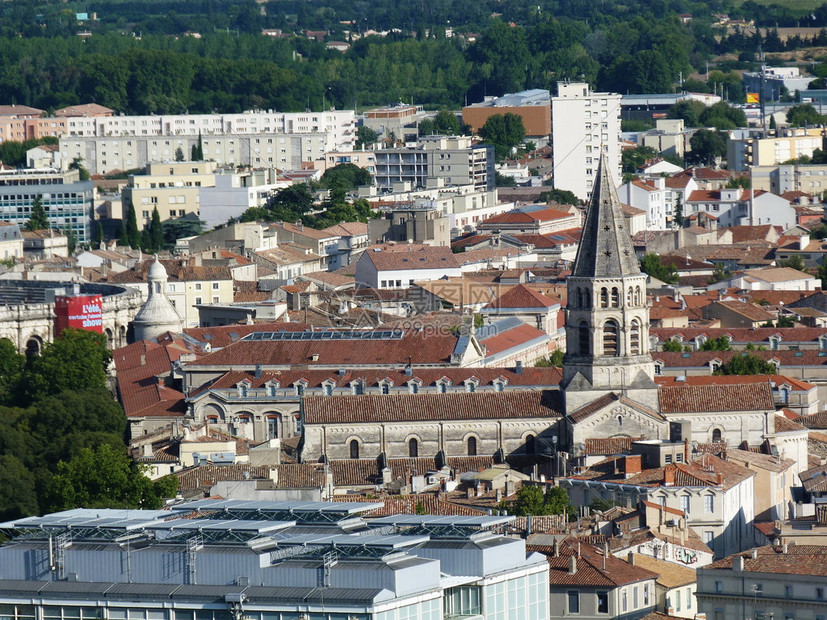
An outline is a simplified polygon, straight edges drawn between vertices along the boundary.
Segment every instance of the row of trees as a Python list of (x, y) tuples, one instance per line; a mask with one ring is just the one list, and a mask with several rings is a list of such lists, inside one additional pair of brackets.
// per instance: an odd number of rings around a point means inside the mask
[[(504, 18), (480, 22), (477, 41), (467, 46), (461, 38), (410, 37), (403, 33), (359, 38), (346, 53), (326, 49), (324, 43), (305, 38), (276, 38), (250, 34), (204, 31), (201, 38), (165, 36), (145, 33), (135, 38), (112, 32), (96, 35), (84, 42), (77, 37), (33, 38), (8, 37), (0, 40), (0, 85), (8, 100), (48, 109), (91, 101), (128, 113), (162, 113), (236, 111), (258, 107), (291, 111), (320, 108), (331, 104), (339, 108), (385, 104), (389, 101), (406, 101), (455, 108), (465, 102), (528, 88), (551, 88), (561, 79), (584, 80), (615, 92), (672, 92), (680, 76), (701, 68), (716, 51), (715, 32), (699, 18), (684, 25), (669, 6), (661, 13), (647, 10), (641, 3), (609, 20), (614, 8), (604, 4), (584, 17), (557, 2), (551, 12), (497, 6)], [(269, 3), (277, 13), (291, 2)], [(510, 25), (505, 14), (513, 11), (515, 26)], [(439, 121), (456, 122), (446, 116)]]
[(164, 498), (175, 494), (177, 480), (170, 476), (157, 482), (150, 481), (128, 455), (125, 446), (126, 420), (122, 409), (107, 390), (107, 370), (111, 357), (102, 334), (67, 328), (54, 343), (45, 346), (41, 355), (27, 358), (19, 354), (9, 340), (0, 338), (0, 519), (11, 519), (26, 515), (76, 507), (159, 507)]

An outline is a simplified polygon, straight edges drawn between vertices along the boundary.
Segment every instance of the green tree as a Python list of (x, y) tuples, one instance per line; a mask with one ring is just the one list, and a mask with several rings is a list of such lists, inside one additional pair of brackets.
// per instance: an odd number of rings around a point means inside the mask
[(434, 128), (436, 133), (444, 135), (459, 135), (461, 132), (461, 127), (459, 119), (456, 114), (448, 110), (444, 109), (439, 111), (434, 119)]
[(683, 227), (685, 220), (683, 213), (683, 208), (681, 196), (679, 193), (677, 196), (676, 203), (674, 209), (673, 220), (676, 226), (679, 228)]
[(553, 202), (558, 204), (579, 205), (581, 202), (574, 193), (568, 190), (564, 190), (555, 188), (541, 192), (539, 199), (540, 202)]
[(668, 118), (679, 119), (683, 119), (686, 127), (701, 127), (700, 116), (706, 110), (706, 106), (702, 102), (694, 100), (689, 101), (681, 101), (671, 106), (667, 112)]
[(107, 386), (107, 369), (112, 356), (106, 345), (105, 335), (89, 331), (66, 328), (54, 342), (45, 346), (41, 355), (30, 358), (25, 377), (29, 399), (35, 400), (68, 390), (105, 390)]
[(670, 339), (664, 342), (661, 349), (665, 352), (681, 352), (683, 349), (683, 345), (678, 340)]
[(6, 338), (0, 338), (0, 405), (12, 405), (17, 401), (18, 393), (21, 388), (20, 382), (22, 378), (26, 360), (25, 356), (19, 354), (12, 341)]
[(125, 222), (125, 232), (128, 243), (126, 244), (134, 249), (141, 248), (141, 228), (138, 227), (136, 213), (133, 205), (130, 203), (126, 205)]
[(517, 498), (512, 506), (513, 514), (520, 516), (526, 516), (530, 515), (534, 516), (547, 514), (546, 510), (544, 493), (541, 487), (532, 485), (523, 485), (517, 493)]
[(15, 456), (10, 454), (1, 454), (0, 459), (0, 509), (0, 518), (4, 521), (37, 514), (38, 506), (35, 475)]
[(62, 232), (67, 239), (67, 248), (70, 255), (74, 253), (78, 243), (78, 237), (71, 224), (66, 224), (64, 227)]
[(789, 259), (783, 260), (779, 262), (779, 266), (782, 267), (795, 269), (799, 271), (805, 271), (806, 269), (804, 262), (800, 255), (794, 253)]
[(731, 357), (730, 361), (722, 365), (715, 373), (717, 375), (763, 375), (776, 374), (776, 367), (772, 364), (755, 355), (745, 353)]
[(354, 164), (350, 163), (343, 163), (335, 166), (326, 170), (320, 180), (321, 184), (328, 189), (337, 189), (350, 190), (360, 186), (370, 185), (373, 182), (369, 171)]
[(650, 252), (645, 255), (640, 265), (641, 271), (665, 283), (673, 284), (678, 282), (678, 275), (675, 268), (670, 265), (664, 265), (659, 255)]
[(807, 103), (799, 105), (793, 106), (788, 110), (786, 115), (787, 121), (791, 126), (798, 127), (818, 125), (825, 123), (825, 117), (817, 111), (812, 104)]
[(32, 203), (30, 217), (26, 224), (26, 230), (30, 231), (41, 230), (50, 228), (50, 226), (45, 209), (42, 204), (42, 196), (36, 195)]
[(720, 263), (716, 263), (714, 269), (713, 274), (707, 278), (707, 283), (712, 284), (720, 282), (730, 277), (732, 273), (726, 269), (724, 265)]
[(151, 250), (155, 251), (161, 251), (164, 247), (164, 230), (157, 207), (154, 207), (152, 213), (149, 229)]
[(98, 221), (96, 228), (95, 234), (93, 238), (93, 245), (98, 246), (101, 242), (105, 241), (104, 233), (102, 223)]
[(535, 364), (536, 367), (562, 367), (564, 355), (564, 351), (560, 349), (556, 349), (552, 354), (546, 357), (539, 359)]
[(183, 151), (181, 147), (180, 146), (176, 148), (175, 155), (175, 161), (177, 162), (181, 162), (185, 161), (185, 156)]
[(427, 118), (419, 122), (418, 127), (417, 125), (418, 136), (423, 137), (429, 136), (437, 134), (436, 126), (434, 120)]
[(646, 161), (654, 158), (658, 156), (658, 152), (654, 148), (640, 145), (632, 149), (624, 149), (621, 156), (622, 166), (622, 172), (635, 174), (639, 168), (644, 165)]
[(687, 154), (687, 160), (697, 164), (711, 165), (715, 163), (717, 159), (725, 157), (726, 153), (726, 136), (721, 132), (716, 130), (698, 129), (690, 140), (691, 152)]
[(182, 238), (196, 236), (202, 234), (204, 224), (202, 221), (194, 219), (172, 219), (162, 223), (164, 246), (174, 246), (178, 238)]
[(700, 350), (705, 351), (727, 351), (731, 350), (731, 345), (729, 339), (725, 336), (721, 336), (716, 338), (709, 338), (702, 343)]
[(373, 146), (378, 140), (378, 135), (376, 131), (369, 127), (361, 124), (356, 131), (356, 148), (361, 149)]
[(516, 180), (513, 176), (504, 175), (500, 173), (495, 171), (495, 185), (498, 187), (514, 187), (517, 185)]
[(573, 516), (575, 510), (567, 492), (564, 488), (557, 486), (551, 486), (547, 488), (544, 499), (545, 508), (548, 514)]
[(79, 173), (79, 180), (84, 181), (90, 180), (91, 176), (89, 172), (83, 164), (83, 157), (76, 157), (69, 163), (68, 168), (71, 170), (77, 170)]
[(494, 146), (496, 159), (501, 160), (507, 157), (525, 138), (525, 130), (522, 119), (518, 114), (507, 113), (503, 115), (496, 114), (488, 118), (484, 125), (480, 128), (479, 133), (485, 142)]
[(795, 327), (795, 318), (789, 315), (783, 315), (785, 316), (780, 316), (776, 322), (776, 327), (781, 328), (790, 328)]
[(106, 444), (93, 448), (84, 448), (69, 461), (61, 461), (47, 491), (48, 510), (57, 511), (81, 507), (90, 508), (130, 508), (157, 509), (163, 504), (163, 500), (175, 492), (177, 481), (172, 475), (155, 482), (144, 475), (143, 468), (132, 461), (124, 449), (117, 449)]

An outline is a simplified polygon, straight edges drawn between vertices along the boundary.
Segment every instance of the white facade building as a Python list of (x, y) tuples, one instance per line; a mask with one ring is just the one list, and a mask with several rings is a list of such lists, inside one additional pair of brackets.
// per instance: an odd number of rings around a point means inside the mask
[(595, 182), (602, 146), (608, 157), (608, 168), (615, 187), (620, 184), (621, 172), (620, 131), (621, 127), (620, 108), (621, 95), (609, 93), (593, 93), (587, 83), (576, 83), (558, 82), (558, 95), (552, 99), (553, 184), (555, 188), (572, 191), (581, 200), (587, 199)]
[(238, 218), (250, 207), (263, 206), (276, 190), (289, 186), (287, 181), (277, 181), (274, 169), (245, 172), (220, 171), (214, 175), (214, 186), (208, 187), (202, 186), (199, 191), (200, 209), (200, 217), (208, 229), (227, 222), (229, 218)]

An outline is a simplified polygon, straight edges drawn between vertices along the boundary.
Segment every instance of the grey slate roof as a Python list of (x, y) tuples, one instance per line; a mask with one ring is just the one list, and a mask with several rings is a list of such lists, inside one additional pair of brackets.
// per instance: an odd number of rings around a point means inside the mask
[(583, 231), (572, 274), (578, 277), (614, 277), (639, 275), (640, 271), (614, 185), (611, 179), (605, 155), (601, 154), (596, 184), (592, 192), (583, 227)]

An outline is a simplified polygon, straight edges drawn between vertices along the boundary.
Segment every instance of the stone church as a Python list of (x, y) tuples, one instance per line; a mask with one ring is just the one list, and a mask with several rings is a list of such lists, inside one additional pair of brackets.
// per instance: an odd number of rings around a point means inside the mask
[[(775, 404), (769, 383), (721, 384), (681, 384), (659, 385), (650, 351), (646, 275), (641, 273), (606, 161), (601, 159), (598, 178), (587, 209), (580, 245), (569, 281), (566, 326), (567, 349), (562, 370), (533, 368), (478, 368), (478, 362), (453, 368), (454, 337), (443, 347), (439, 335), (420, 335), (413, 346), (405, 345), (413, 336), (400, 333), (396, 341), (380, 334), (355, 346), (341, 338), (328, 342), (320, 335), (297, 336), (241, 341), (183, 367), (190, 419), (212, 424), (253, 440), (292, 437), (302, 461), (404, 457), (522, 455), (568, 452), (575, 460), (583, 455), (587, 440), (618, 438), (739, 445), (745, 440), (754, 445), (775, 437)], [(286, 345), (306, 347), (300, 356), (284, 354)], [(350, 357), (361, 350), (364, 362), (347, 364)]]
[(774, 432), (775, 406), (769, 384), (658, 386), (649, 347), (649, 314), (646, 295), (646, 275), (641, 273), (617, 195), (603, 157), (597, 182), (588, 207), (581, 241), (571, 275), (568, 280), (568, 304), (566, 324), (567, 348), (560, 387), (563, 412), (560, 442), (574, 452), (588, 439), (631, 437), (704, 443), (724, 441), (735, 447), (744, 440), (755, 445)]

